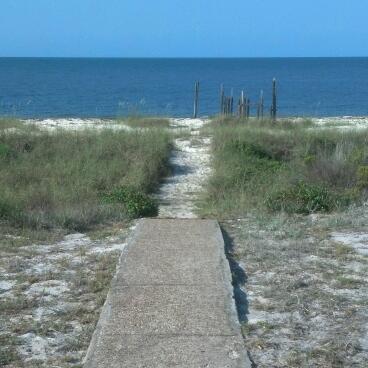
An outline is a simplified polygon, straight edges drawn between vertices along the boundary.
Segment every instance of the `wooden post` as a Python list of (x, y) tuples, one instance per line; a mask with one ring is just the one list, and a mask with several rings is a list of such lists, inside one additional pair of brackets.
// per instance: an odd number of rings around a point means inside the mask
[(230, 113), (231, 117), (233, 115), (234, 101), (234, 91), (232, 87), (231, 89), (230, 104)]
[(257, 118), (259, 121), (259, 119), (263, 120), (264, 108), (264, 103), (263, 90), (261, 90), (260, 95), (260, 97), (257, 108)]
[(240, 107), (240, 116), (243, 118), (244, 117), (245, 107), (244, 93), (243, 89), (241, 92)]
[(260, 117), (262, 121), (264, 117), (264, 94), (263, 90), (261, 90), (260, 97)]
[(250, 116), (250, 100), (248, 97), (247, 101), (247, 105), (246, 116), (248, 120)]
[(244, 97), (243, 114), (246, 120), (248, 119), (248, 99), (246, 95)]
[(194, 105), (194, 109), (193, 118), (197, 118), (198, 117), (198, 113), (199, 97), (199, 83), (198, 80), (195, 84), (195, 92)]
[(221, 84), (220, 89), (220, 113), (223, 114), (224, 114), (224, 88), (223, 84)]
[(272, 85), (272, 103), (271, 114), (271, 118), (273, 122), (276, 122), (277, 114), (277, 97), (276, 84), (276, 80), (274, 77)]

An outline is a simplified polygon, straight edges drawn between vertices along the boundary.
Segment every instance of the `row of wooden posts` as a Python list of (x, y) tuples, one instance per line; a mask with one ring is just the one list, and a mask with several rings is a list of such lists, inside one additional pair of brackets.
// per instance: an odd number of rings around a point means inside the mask
[[(251, 110), (251, 107), (255, 106), (257, 109), (256, 115), (257, 119), (264, 120), (264, 94), (262, 90), (258, 102), (252, 104), (249, 98), (245, 94), (243, 90), (238, 101), (237, 112), (234, 106), (234, 102), (233, 89), (230, 96), (225, 95), (224, 87), (225, 86), (221, 85), (220, 90), (220, 114), (227, 116), (232, 116), (236, 113), (239, 117), (249, 119)], [(276, 79), (274, 78), (272, 82), (272, 101), (270, 109), (270, 114), (271, 120), (276, 121), (277, 115), (277, 96)], [(198, 117), (199, 107), (199, 93), (200, 85), (198, 81), (195, 84), (194, 109), (193, 117), (196, 118)]]

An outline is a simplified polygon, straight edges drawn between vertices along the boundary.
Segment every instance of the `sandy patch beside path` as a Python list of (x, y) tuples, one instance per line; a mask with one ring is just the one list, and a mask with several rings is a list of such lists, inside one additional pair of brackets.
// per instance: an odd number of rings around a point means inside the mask
[(19, 367), (79, 367), (87, 349), (107, 293), (121, 253), (134, 227), (134, 223), (131, 227), (122, 225), (103, 230), (104, 235), (93, 234), (89, 235), (79, 233), (69, 234), (56, 243), (44, 244), (33, 244), (20, 246), (8, 247), (0, 250), (0, 366)]
[(245, 345), (258, 368), (279, 367), (299, 368), (304, 367), (339, 368), (346, 367), (365, 367), (368, 360), (368, 256), (364, 251), (368, 237), (368, 211), (365, 207), (349, 210), (345, 213), (327, 215), (263, 217), (250, 215), (243, 219), (227, 221), (222, 224), (232, 245), (232, 254), (238, 265), (240, 276), (236, 275), (241, 285), (238, 298), (244, 319), (243, 330), (245, 338)]

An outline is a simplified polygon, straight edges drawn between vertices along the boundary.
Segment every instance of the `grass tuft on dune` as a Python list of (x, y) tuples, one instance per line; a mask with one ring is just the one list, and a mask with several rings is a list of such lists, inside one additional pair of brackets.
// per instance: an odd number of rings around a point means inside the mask
[(169, 128), (170, 124), (170, 120), (165, 118), (145, 117), (129, 117), (127, 118), (122, 120), (123, 123), (133, 128)]
[(209, 182), (203, 212), (221, 218), (241, 216), (253, 209), (264, 211), (304, 214), (319, 212), (329, 212), (343, 208), (352, 203), (359, 203), (367, 198), (368, 182), (368, 129), (363, 130), (318, 129), (313, 127), (313, 123), (307, 120), (298, 122), (282, 121), (275, 123), (268, 121), (261, 122), (253, 120), (247, 122), (236, 119), (220, 119), (214, 121), (211, 128), (214, 137), (212, 145), (213, 157), (213, 175)]
[[(78, 132), (62, 130), (51, 133), (23, 126), (20, 122), (5, 119), (0, 121), (0, 222), (7, 225), (37, 229), (63, 228), (72, 230), (83, 231), (97, 224), (139, 216), (141, 207), (144, 211), (153, 204), (149, 195), (158, 185), (162, 176), (166, 174), (168, 158), (171, 146), (171, 137), (161, 129), (128, 132), (104, 130), (100, 132), (89, 130)], [(136, 196), (130, 195), (128, 204), (123, 199), (106, 201), (106, 196), (120, 190), (135, 192)], [(132, 202), (136, 198), (140, 199), (138, 205)], [(10, 132), (11, 127), (16, 130)]]

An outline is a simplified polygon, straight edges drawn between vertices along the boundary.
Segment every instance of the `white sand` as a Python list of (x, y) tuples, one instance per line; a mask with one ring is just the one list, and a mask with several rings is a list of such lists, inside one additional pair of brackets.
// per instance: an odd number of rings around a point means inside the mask
[(52, 131), (59, 129), (63, 129), (77, 131), (89, 129), (95, 129), (99, 130), (103, 129), (124, 130), (133, 130), (129, 126), (119, 123), (115, 120), (107, 119), (97, 119), (61, 118), (55, 119), (33, 119), (23, 120), (24, 123), (28, 125), (33, 125), (40, 128), (45, 130)]
[(178, 129), (185, 128), (189, 133), (187, 137), (175, 139), (175, 146), (170, 159), (172, 174), (165, 180), (156, 196), (160, 204), (159, 211), (159, 217), (166, 218), (196, 218), (196, 202), (210, 173), (210, 147), (211, 141), (209, 137), (204, 137), (199, 134), (201, 128), (209, 121), (198, 119), (171, 119), (171, 127)]
[(368, 129), (368, 117), (360, 117), (344, 116), (342, 117), (336, 117), (314, 118), (312, 119), (313, 123), (322, 128), (336, 128), (345, 130), (352, 129)]
[[(5, 266), (10, 266), (16, 259), (18, 266), (17, 270), (5, 270), (0, 275), (0, 303), (5, 300), (11, 301), (18, 297), (27, 300), (36, 299), (38, 302), (27, 310), (27, 315), (23, 311), (15, 312), (12, 316), (0, 330), (0, 335), (26, 323), (44, 325), (46, 326), (59, 321), (59, 317), (71, 312), (71, 319), (68, 323), (69, 328), (64, 331), (54, 331), (46, 336), (37, 330), (16, 336), (20, 342), (17, 348), (23, 363), (32, 364), (37, 361), (48, 367), (56, 366), (48, 361), (55, 359), (64, 359), (67, 354), (63, 349), (69, 342), (77, 339), (84, 334), (83, 330), (86, 326), (81, 325), (77, 316), (72, 312), (86, 306), (86, 295), (75, 291), (76, 286), (74, 282), (82, 274), (87, 274), (92, 278), (95, 271), (91, 266), (97, 268), (97, 262), (115, 252), (117, 258), (126, 245), (129, 237), (136, 225), (135, 221), (131, 227), (119, 230), (116, 236), (93, 240), (84, 234), (76, 233), (65, 236), (62, 240), (52, 244), (31, 244), (18, 249), (17, 255), (4, 253), (0, 255)], [(82, 359), (85, 351), (67, 353), (77, 361)], [(88, 306), (93, 311), (97, 306), (98, 301), (89, 296)]]
[(362, 255), (368, 256), (368, 233), (351, 233), (339, 232), (335, 232), (331, 234), (332, 239), (337, 242), (341, 243), (345, 245), (350, 246), (358, 253)]

